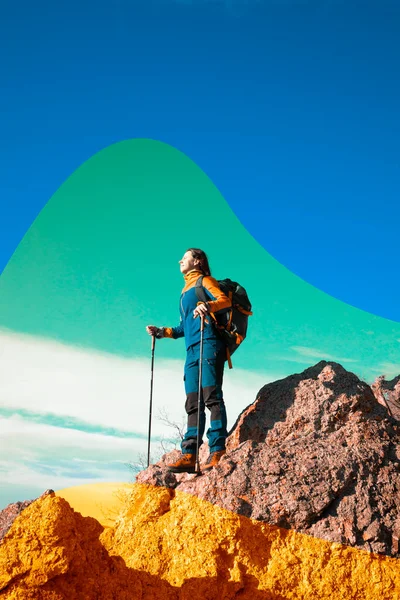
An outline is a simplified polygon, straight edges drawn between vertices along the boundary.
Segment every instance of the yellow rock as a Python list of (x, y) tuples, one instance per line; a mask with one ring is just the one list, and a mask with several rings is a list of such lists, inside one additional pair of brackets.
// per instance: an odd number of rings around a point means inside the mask
[(246, 600), (400, 600), (400, 561), (328, 542), (275, 527), (236, 515), (193, 496), (166, 489), (134, 484), (113, 527), (103, 527), (96, 520), (73, 511), (64, 498), (53, 495), (35, 501), (17, 518), (0, 547), (0, 598), (10, 600), (112, 600), (230, 600), (236, 598)]
[(155, 488), (136, 484), (115, 527), (104, 532), (100, 538), (112, 554), (122, 556), (129, 567), (159, 576), (174, 586), (190, 590), (190, 600), (232, 598), (240, 591), (240, 598), (257, 598), (295, 600), (327, 599), (333, 600), (398, 600), (400, 596), (400, 561), (317, 539), (312, 537), (275, 527), (234, 514), (190, 495), (162, 488)]

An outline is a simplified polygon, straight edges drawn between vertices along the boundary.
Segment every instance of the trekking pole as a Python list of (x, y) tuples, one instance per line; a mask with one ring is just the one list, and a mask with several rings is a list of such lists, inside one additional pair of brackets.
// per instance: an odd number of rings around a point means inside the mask
[(155, 342), (156, 338), (154, 334), (152, 337), (152, 342), (151, 349), (152, 353), (151, 360), (151, 371), (150, 394), (149, 418), (148, 439), (148, 445), (147, 464), (148, 468), (150, 464), (150, 454), (151, 432), (152, 410), (153, 385), (154, 363)]
[(201, 473), (200, 469), (199, 458), (200, 434), (200, 413), (202, 394), (202, 379), (203, 345), (204, 319), (204, 315), (200, 315), (201, 322), (200, 331), (200, 345), (199, 368), (199, 373), (198, 396), (198, 403), (197, 426), (197, 434), (196, 457), (196, 473), (199, 474)]

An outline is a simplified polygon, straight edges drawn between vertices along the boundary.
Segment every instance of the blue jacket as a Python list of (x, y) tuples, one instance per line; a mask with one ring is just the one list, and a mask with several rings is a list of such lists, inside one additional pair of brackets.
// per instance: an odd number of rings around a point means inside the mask
[[(201, 321), (200, 317), (194, 318), (193, 312), (199, 302), (195, 290), (195, 285), (199, 277), (204, 274), (197, 270), (192, 270), (184, 276), (185, 284), (180, 297), (180, 323), (175, 327), (166, 327), (164, 330), (164, 337), (176, 338), (185, 337), (186, 349), (195, 344), (200, 342), (200, 325)], [(210, 276), (204, 276), (202, 283), (206, 294), (209, 299), (207, 305), (211, 313), (231, 306), (231, 300), (220, 290), (217, 280)], [(204, 339), (216, 338), (217, 334), (212, 324), (212, 317), (206, 316), (204, 323), (204, 330), (203, 335)]]

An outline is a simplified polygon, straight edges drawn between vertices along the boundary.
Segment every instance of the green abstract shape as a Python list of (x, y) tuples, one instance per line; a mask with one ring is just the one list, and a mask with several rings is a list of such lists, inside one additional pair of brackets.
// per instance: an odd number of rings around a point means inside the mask
[[(345, 304), (316, 289), (293, 274), (269, 255), (243, 227), (213, 183), (187, 156), (163, 143), (140, 138), (115, 144), (98, 153), (79, 168), (52, 197), (25, 235), (0, 278), (0, 328), (58, 340), (70, 344), (128, 357), (149, 357), (150, 339), (145, 330), (145, 324), (176, 325), (179, 319), (178, 304), (183, 281), (177, 262), (189, 246), (202, 247), (208, 252), (214, 277), (235, 279), (245, 286), (253, 303), (254, 315), (250, 320), (248, 338), (234, 357), (234, 365), (239, 368), (285, 375), (301, 370), (323, 358), (337, 361), (369, 381), (382, 372), (393, 377), (400, 368), (400, 324), (370, 314)], [(157, 343), (157, 356), (165, 358), (184, 358), (183, 341), (163, 340)], [(280, 227), (285, 236), (285, 223), (265, 222), (266, 229)]]

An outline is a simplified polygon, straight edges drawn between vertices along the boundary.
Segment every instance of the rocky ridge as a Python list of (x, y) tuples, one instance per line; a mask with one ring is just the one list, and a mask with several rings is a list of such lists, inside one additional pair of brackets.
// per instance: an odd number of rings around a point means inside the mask
[[(107, 599), (130, 600), (143, 597), (142, 589), (147, 583), (152, 587), (151, 579), (145, 573), (141, 578), (127, 568), (123, 560), (118, 556), (112, 556), (99, 540), (103, 528), (94, 518), (84, 517), (72, 510), (64, 499), (55, 497), (54, 492), (31, 503), (15, 520), (0, 546), (0, 597), (9, 600), (70, 600)], [(164, 582), (157, 581), (157, 586), (167, 586)], [(168, 594), (157, 597), (169, 598)]]
[[(302, 372), (266, 385), (260, 390), (254, 403), (242, 412), (230, 433), (227, 442), (227, 453), (216, 468), (200, 476), (187, 474), (175, 475), (168, 471), (166, 465), (177, 457), (177, 450), (164, 456), (160, 462), (139, 473), (137, 482), (167, 487), (195, 495), (216, 505), (247, 517), (330, 541), (396, 557), (400, 557), (400, 426), (386, 406), (378, 402), (371, 387), (337, 363), (322, 361)], [(201, 454), (204, 458), (206, 450), (203, 446)]]
[(150, 486), (136, 483), (113, 527), (103, 527), (94, 519), (75, 512), (64, 499), (50, 494), (31, 503), (15, 520), (0, 546), (0, 598), (6, 600), (232, 600), (333, 600), (400, 600), (400, 573), (398, 560), (332, 543), (249, 519), (174, 489)]

